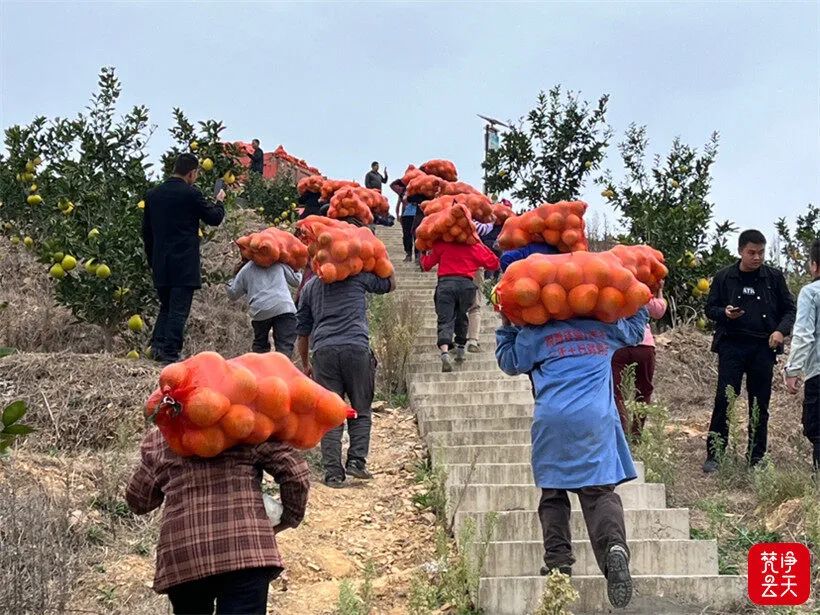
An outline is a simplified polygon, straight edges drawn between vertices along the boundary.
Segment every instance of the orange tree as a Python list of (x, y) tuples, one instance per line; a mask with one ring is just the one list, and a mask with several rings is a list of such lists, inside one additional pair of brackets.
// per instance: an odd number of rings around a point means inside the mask
[(627, 233), (620, 239), (625, 242), (650, 244), (664, 253), (669, 270), (665, 291), (670, 304), (667, 321), (673, 324), (696, 319), (703, 326), (702, 313), (710, 279), (719, 269), (733, 261), (733, 255), (727, 244), (726, 236), (736, 230), (732, 222), (726, 221), (713, 225), (713, 204), (708, 199), (711, 182), (710, 170), (717, 154), (718, 136), (715, 132), (701, 152), (675, 139), (666, 158), (655, 157), (649, 167), (646, 161), (647, 140), (645, 127), (632, 125), (627, 129), (624, 141), (619, 146), (626, 176), (617, 184), (614, 179), (608, 170), (599, 181), (604, 187), (602, 194), (620, 214)]
[(798, 215), (795, 220), (794, 229), (790, 228), (785, 217), (779, 218), (775, 224), (779, 254), (773, 255), (782, 267), (793, 292), (797, 293), (802, 285), (810, 281), (809, 270), (811, 245), (815, 239), (820, 236), (820, 208), (809, 203), (805, 213)]
[(149, 184), (146, 144), (151, 133), (146, 106), (136, 106), (123, 116), (116, 118), (116, 107), (122, 88), (113, 68), (103, 68), (100, 73), (97, 92), (93, 95), (89, 107), (72, 119), (35, 118), (29, 126), (13, 126), (5, 131), (6, 157), (0, 159), (0, 216), (5, 231), (23, 242), (43, 264), (43, 274), (53, 277), (57, 302), (69, 308), (77, 320), (101, 326), (108, 350), (115, 334), (130, 331), (137, 333), (142, 330), (142, 318), (131, 318), (154, 311), (154, 294), (150, 273), (145, 260), (140, 230), (142, 218), (141, 199)]

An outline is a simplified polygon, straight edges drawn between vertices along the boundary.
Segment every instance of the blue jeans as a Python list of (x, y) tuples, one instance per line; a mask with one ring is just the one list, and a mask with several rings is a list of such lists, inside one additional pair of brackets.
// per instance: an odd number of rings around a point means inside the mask
[(151, 345), (154, 359), (163, 362), (174, 362), (179, 360), (182, 349), (184, 331), (187, 320), (190, 313), (194, 289), (193, 287), (159, 287), (157, 291), (160, 304), (160, 308), (152, 335)]

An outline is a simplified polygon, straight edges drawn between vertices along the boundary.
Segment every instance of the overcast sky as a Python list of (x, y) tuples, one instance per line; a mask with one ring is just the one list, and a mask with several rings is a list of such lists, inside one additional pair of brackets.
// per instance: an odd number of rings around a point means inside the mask
[[(692, 145), (702, 145), (714, 129), (722, 134), (712, 193), (718, 217), (770, 230), (774, 217), (799, 213), (809, 202), (820, 203), (820, 11), (818, 2), (600, 3), (350, 3), (16, 2), (0, 0), (0, 123), (4, 128), (39, 115), (71, 115), (86, 104), (102, 65), (115, 65), (124, 86), (123, 105), (146, 104), (158, 129), (150, 145), (155, 158), (168, 146), (172, 107), (179, 106), (194, 120), (214, 118), (225, 122), (229, 140), (259, 138), (267, 151), (281, 144), (332, 177), (362, 179), (372, 159), (381, 161), (396, 176), (409, 163), (442, 156), (454, 160), (464, 180), (480, 185), (483, 141), (480, 113), (503, 119), (517, 119), (531, 107), (538, 91), (559, 83), (591, 100), (610, 93), (609, 119), (618, 140), (629, 122), (647, 124), (652, 152), (665, 152), (676, 134)], [(589, 185), (585, 195), (593, 211), (607, 212), (596, 186)], [(617, 175), (621, 170), (613, 147), (608, 161)]]

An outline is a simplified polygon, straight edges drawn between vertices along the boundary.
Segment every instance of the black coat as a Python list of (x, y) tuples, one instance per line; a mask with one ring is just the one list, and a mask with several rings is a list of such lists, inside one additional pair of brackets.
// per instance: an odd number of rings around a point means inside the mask
[(264, 170), (264, 154), (261, 148), (257, 147), (250, 156), (251, 163), (250, 166), (250, 170), (257, 173), (262, 174)]
[[(706, 316), (716, 322), (712, 351), (716, 352), (721, 341), (727, 334), (755, 337), (767, 338), (777, 330), (785, 336), (790, 335), (796, 316), (795, 300), (788, 287), (783, 272), (765, 265), (761, 266), (756, 289), (759, 300), (749, 304), (749, 309), (759, 310), (762, 321), (766, 323), (764, 331), (754, 332), (744, 330), (744, 317), (733, 320), (726, 317), (725, 308), (729, 305), (738, 306), (741, 292), (741, 282), (739, 264), (735, 263), (719, 271), (715, 276), (712, 282), (706, 305)], [(782, 353), (782, 347), (776, 351)]]
[(142, 231), (145, 249), (156, 287), (190, 287), (197, 288), (201, 287), (199, 225), (200, 221), (212, 226), (218, 226), (226, 215), (222, 204), (209, 202), (197, 188), (190, 186), (180, 178), (172, 177), (146, 194)]

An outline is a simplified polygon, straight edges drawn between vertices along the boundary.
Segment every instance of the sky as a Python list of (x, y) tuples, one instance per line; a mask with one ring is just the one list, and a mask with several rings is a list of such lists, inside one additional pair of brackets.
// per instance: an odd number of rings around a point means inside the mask
[[(615, 145), (631, 122), (647, 125), (651, 153), (666, 153), (674, 136), (701, 148), (713, 130), (721, 134), (712, 192), (716, 218), (770, 231), (777, 216), (795, 217), (810, 202), (820, 205), (820, 2), (459, 2), (282, 3), (264, 2), (20, 2), (0, 0), (0, 127), (29, 122), (35, 115), (66, 116), (82, 110), (95, 86), (100, 66), (114, 65), (123, 84), (122, 111), (137, 103), (148, 105), (156, 130), (149, 147), (155, 160), (170, 143), (171, 109), (181, 107), (192, 120), (218, 119), (226, 123), (228, 140), (260, 139), (266, 152), (280, 144), (330, 177), (362, 180), (372, 160), (379, 160), (394, 178), (409, 164), (443, 156), (456, 162), (461, 178), (480, 187), (484, 124), (475, 114), (516, 121), (532, 107), (538, 91), (559, 84), (593, 102), (604, 92), (610, 95), (608, 119), (615, 136), (606, 164), (618, 178), (621, 168)], [(582, 195), (594, 213), (616, 219), (592, 182)]]

